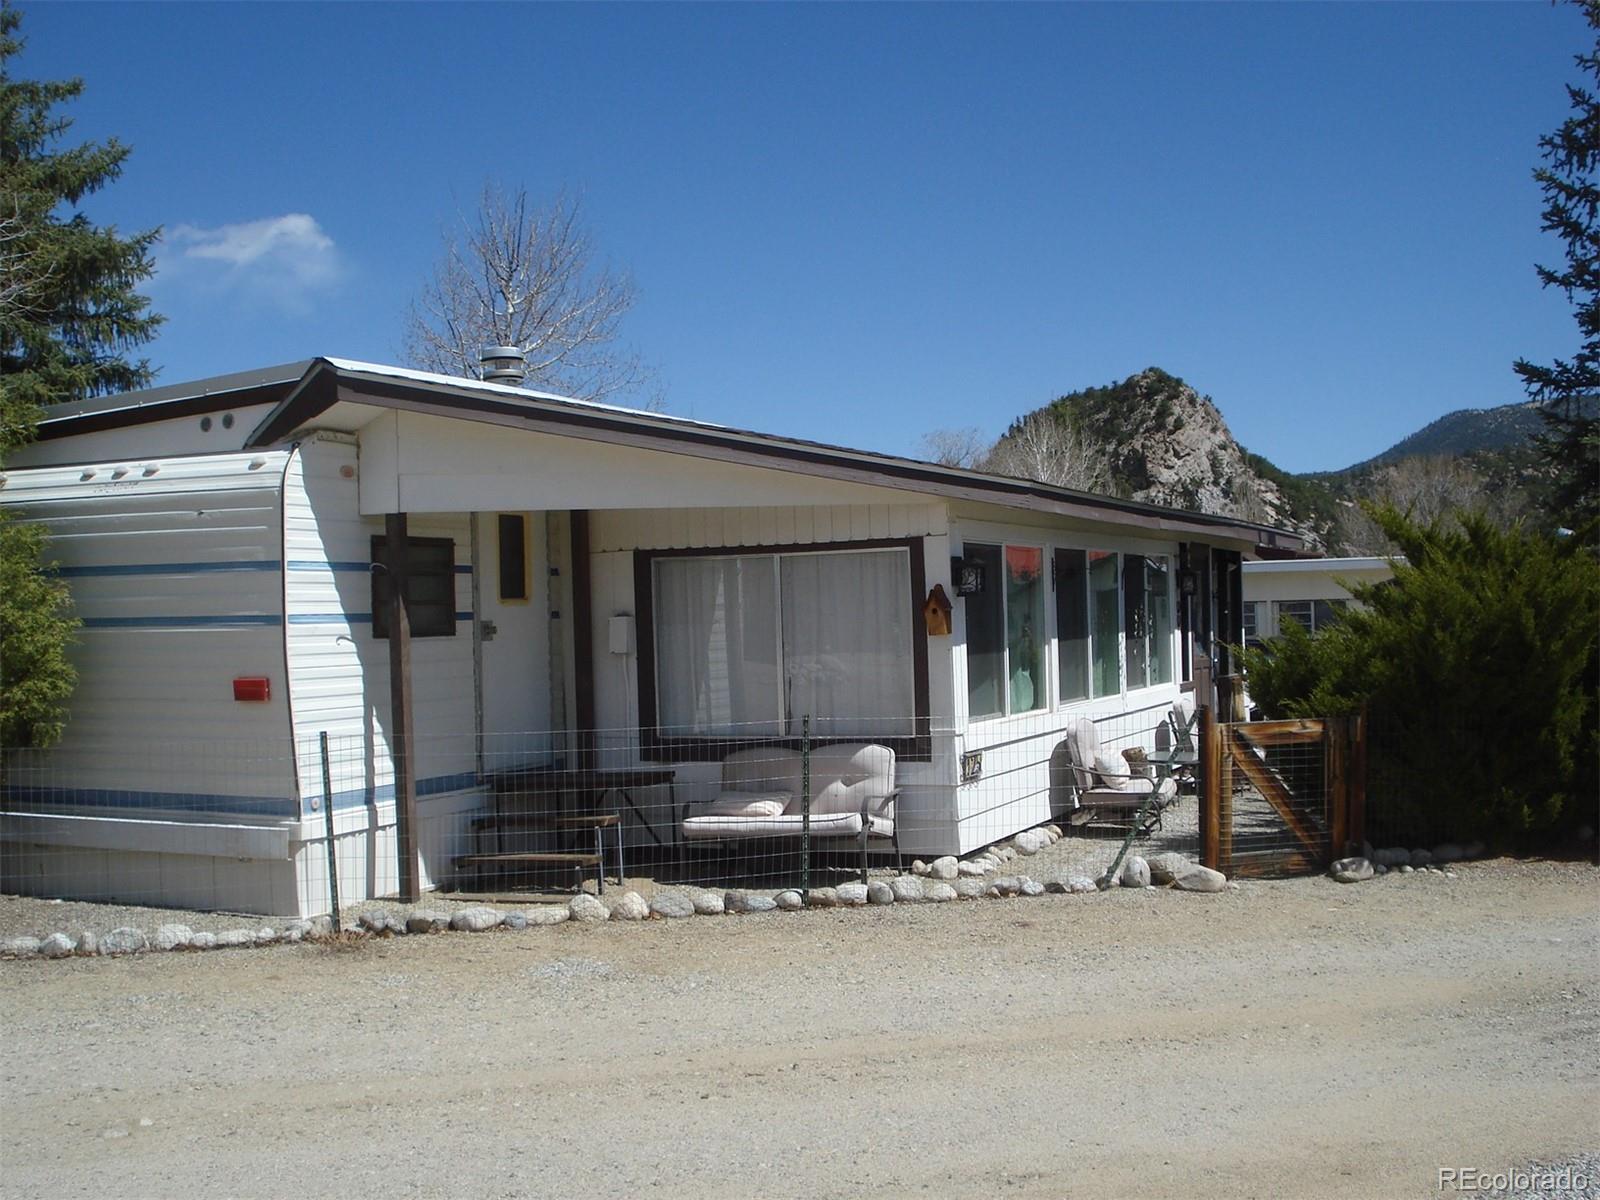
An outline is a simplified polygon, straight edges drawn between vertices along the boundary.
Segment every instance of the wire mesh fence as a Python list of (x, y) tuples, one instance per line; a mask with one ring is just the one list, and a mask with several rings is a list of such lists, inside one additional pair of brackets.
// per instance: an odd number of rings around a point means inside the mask
[[(383, 726), (248, 744), (195, 740), (129, 746), (80, 738), (51, 753), (7, 752), (0, 764), (0, 892), (185, 909), (307, 916), (402, 893), (408, 844), (414, 844), (418, 887), (435, 900), (541, 902), (625, 888), (649, 897), (662, 889), (742, 890), (770, 894), (909, 873), (948, 856), (958, 879), (1025, 873), (1039, 880), (1097, 877), (1131, 838), (1138, 853), (1199, 851), (1194, 773), (1163, 756), (1173, 742), (1167, 705), (1141, 711), (1083, 716), (1042, 713), (956, 728), (899, 716), (880, 721), (803, 719), (787, 727), (751, 722), (694, 730), (620, 728), (457, 735), (418, 733), (400, 767), (412, 779), (414, 818)], [(1016, 838), (1051, 824), (1068, 836)]]

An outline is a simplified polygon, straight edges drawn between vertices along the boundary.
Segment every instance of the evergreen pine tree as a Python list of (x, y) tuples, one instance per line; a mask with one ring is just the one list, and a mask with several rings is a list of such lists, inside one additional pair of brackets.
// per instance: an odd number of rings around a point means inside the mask
[[(115, 140), (61, 148), (59, 144), (72, 122), (52, 110), (82, 93), (82, 81), (31, 81), (13, 75), (13, 61), (22, 49), (19, 11), (0, 4), (0, 459), (33, 437), (44, 406), (148, 385), (153, 374), (147, 360), (128, 358), (128, 352), (151, 339), (161, 320), (134, 288), (153, 273), (149, 253), (159, 230), (122, 238), (113, 227), (96, 226), (75, 206), (118, 176), (129, 149)], [(76, 625), (64, 585), (42, 567), (43, 531), (0, 508), (0, 746), (47, 745), (61, 735), (74, 676), (66, 651)]]
[[(1558, 359), (1546, 367), (1521, 359), (1514, 365), (1530, 397), (1540, 404), (1547, 431), (1536, 441), (1554, 476), (1551, 504), (1555, 517), (1574, 530), (1600, 519), (1600, 417), (1595, 406), (1600, 395), (1600, 180), (1600, 100), (1587, 87), (1567, 85), (1573, 115), (1554, 132), (1539, 140), (1546, 165), (1533, 172), (1545, 196), (1542, 229), (1556, 233), (1565, 246), (1566, 266), (1561, 270), (1540, 266), (1537, 271), (1544, 285), (1561, 288), (1574, 305), (1583, 346), (1571, 360)], [(1600, 40), (1574, 59), (1584, 75), (1600, 82)], [(1600, 34), (1600, 0), (1579, 0), (1591, 29)]]

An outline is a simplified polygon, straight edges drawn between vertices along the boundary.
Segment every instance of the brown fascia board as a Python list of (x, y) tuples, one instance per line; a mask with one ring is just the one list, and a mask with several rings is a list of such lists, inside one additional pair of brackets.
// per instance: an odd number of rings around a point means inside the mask
[(1148, 528), (1189, 536), (1218, 537), (1255, 546), (1294, 548), (1303, 541), (1289, 531), (994, 476), (815, 443), (540, 397), (511, 399), (434, 383), (351, 371), (318, 359), (297, 386), (261, 423), (244, 445), (246, 449), (274, 445), (338, 402), (363, 404), (669, 452), (769, 469), (777, 465), (812, 476), (917, 491), (938, 496)]

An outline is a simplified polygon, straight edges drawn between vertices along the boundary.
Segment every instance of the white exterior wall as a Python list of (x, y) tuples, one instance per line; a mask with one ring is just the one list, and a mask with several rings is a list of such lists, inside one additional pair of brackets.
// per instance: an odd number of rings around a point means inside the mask
[[(1096, 721), (1102, 746), (1113, 752), (1135, 744), (1153, 749), (1155, 729), (1180, 694), (1180, 637), (1175, 593), (1172, 598), (1173, 625), (1171, 653), (1174, 679), (1169, 683), (1067, 704), (1057, 704), (1056, 604), (1048, 578), (1053, 550), (1064, 548), (1169, 556), (1175, 589), (1179, 546), (1176, 540), (1143, 539), (1084, 528), (1006, 523), (963, 517), (953, 521), (950, 553), (959, 556), (967, 542), (1042, 548), (1045, 561), (1046, 665), (1045, 706), (1028, 713), (972, 719), (967, 712), (966, 603), (948, 586), (955, 606), (949, 668), (956, 760), (965, 752), (982, 753), (982, 774), (975, 782), (957, 787), (955, 804), (959, 844), (948, 852), (964, 853), (1060, 815), (1060, 797), (1051, 795), (1049, 761), (1068, 719), (1086, 717)], [(1118, 659), (1124, 655), (1123, 638), (1119, 638)], [(1004, 580), (990, 580), (989, 586), (1004, 587)]]
[[(634, 550), (693, 549), (721, 550), (752, 546), (782, 546), (890, 539), (922, 539), (926, 589), (940, 582), (950, 591), (946, 507), (942, 503), (895, 504), (768, 506), (715, 509), (603, 510), (591, 513), (590, 538), (596, 721), (601, 730), (614, 732), (608, 766), (637, 765), (636, 732), (639, 726), (636, 639), (626, 656), (610, 652), (607, 620), (614, 615), (635, 616)], [(932, 762), (897, 762), (898, 808), (902, 848), (907, 854), (929, 852), (947, 843), (954, 827), (951, 803), (956, 764), (951, 737), (949, 654), (940, 649), (950, 638), (930, 638), (929, 643), (929, 697), (933, 744)], [(719, 763), (675, 763), (677, 801), (695, 803), (713, 798), (720, 776)], [(600, 743), (604, 750), (609, 738), (602, 731)], [(919, 610), (924, 596), (911, 597)], [(634, 830), (631, 840), (648, 836)], [(651, 801), (665, 804), (665, 795)]]
[(1243, 570), (1243, 594), (1245, 602), (1256, 606), (1257, 637), (1263, 639), (1275, 636), (1280, 632), (1278, 604), (1288, 601), (1341, 600), (1353, 603), (1342, 581), (1367, 584), (1380, 582), (1392, 578), (1393, 571), (1386, 559), (1363, 557), (1358, 558), (1292, 560), (1245, 563)]
[(131, 426), (125, 428), (32, 442), (16, 449), (8, 457), (7, 468), (18, 469), (72, 463), (110, 463), (159, 454), (162, 460), (178, 457), (240, 452), (251, 432), (274, 406), (268, 404), (225, 410), (203, 416), (191, 416)]
[[(48, 752), (10, 752), (6, 764), (4, 890), (275, 912), (295, 912), (297, 887), (287, 849), (287, 827), (298, 812), (283, 644), (281, 496), (287, 451), (9, 471), (0, 500), (45, 523), (83, 623), (71, 655), (79, 674), (64, 739)], [(239, 676), (265, 676), (272, 691), (267, 703), (234, 702), (231, 680)]]
[[(389, 894), (397, 890), (394, 785), (390, 752), (389, 646), (372, 635), (371, 539), (384, 533), (383, 518), (361, 516), (358, 505), (360, 465), (354, 438), (320, 433), (301, 444), (285, 480), (286, 643), (305, 823), (293, 847), (307, 911), (326, 911), (327, 895), (319, 733), (329, 736), (342, 900)], [(413, 704), (420, 843), (425, 888), (447, 876), (452, 856), (465, 852), (468, 817), (483, 808), (484, 796), (476, 781), (475, 679), (473, 666), (471, 573), (474, 567), (468, 516), (409, 514), (411, 537), (449, 537), (455, 544), (456, 630), (453, 636), (412, 638)]]

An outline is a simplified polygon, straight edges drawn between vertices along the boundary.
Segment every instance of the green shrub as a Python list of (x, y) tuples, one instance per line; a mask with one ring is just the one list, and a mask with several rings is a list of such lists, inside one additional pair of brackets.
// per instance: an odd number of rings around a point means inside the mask
[(1368, 512), (1399, 548), (1392, 582), (1350, 588), (1358, 606), (1314, 637), (1293, 623), (1264, 647), (1241, 654), (1251, 697), (1269, 717), (1323, 717), (1367, 711), (1369, 732), (1368, 825), (1408, 839), (1504, 838), (1574, 826), (1595, 815), (1600, 739), (1596, 727), (1596, 689), (1600, 682), (1600, 569), (1581, 536), (1558, 539), (1517, 528), (1499, 531), (1478, 514), (1418, 526), (1392, 508), (1371, 508)]

